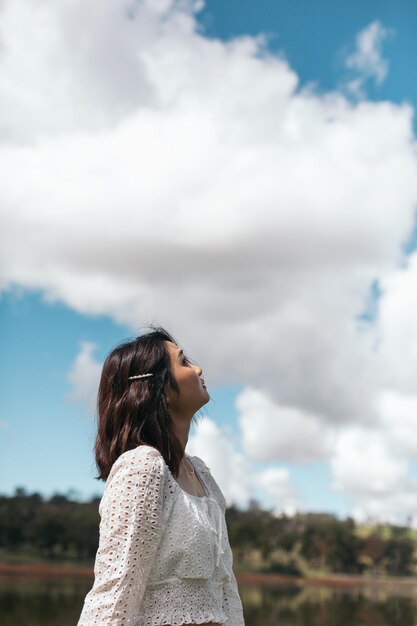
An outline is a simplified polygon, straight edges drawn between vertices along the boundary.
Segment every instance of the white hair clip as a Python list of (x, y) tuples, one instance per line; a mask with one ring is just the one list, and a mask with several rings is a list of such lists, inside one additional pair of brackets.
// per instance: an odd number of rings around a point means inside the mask
[(144, 373), (146, 374), (142, 374), (131, 376), (127, 379), (131, 380), (134, 379), (139, 379), (148, 377), (153, 376), (153, 373)]

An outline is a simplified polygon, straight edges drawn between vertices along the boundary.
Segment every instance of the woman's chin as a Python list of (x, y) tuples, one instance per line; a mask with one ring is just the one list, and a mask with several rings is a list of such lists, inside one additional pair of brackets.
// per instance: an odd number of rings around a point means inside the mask
[(204, 395), (203, 397), (199, 408), (200, 408), (209, 402), (210, 398), (209, 392), (205, 389), (204, 390)]

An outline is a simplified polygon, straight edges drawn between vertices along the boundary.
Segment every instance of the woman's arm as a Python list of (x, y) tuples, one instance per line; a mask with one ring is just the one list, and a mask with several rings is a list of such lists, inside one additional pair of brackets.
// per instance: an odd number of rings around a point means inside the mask
[(138, 614), (148, 579), (163, 532), (162, 507), (165, 475), (163, 459), (156, 450), (138, 447), (121, 455), (114, 465), (108, 478), (99, 511), (101, 516), (99, 546), (96, 557), (94, 570), (95, 578), (93, 587), (86, 597), (81, 615), (77, 626), (92, 626), (96, 624), (102, 626), (126, 626), (133, 623)]
[(225, 582), (223, 588), (223, 609), (228, 617), (227, 626), (244, 626), (244, 619), (242, 603), (238, 590), (236, 579), (232, 569), (231, 574), (231, 578), (230, 582)]

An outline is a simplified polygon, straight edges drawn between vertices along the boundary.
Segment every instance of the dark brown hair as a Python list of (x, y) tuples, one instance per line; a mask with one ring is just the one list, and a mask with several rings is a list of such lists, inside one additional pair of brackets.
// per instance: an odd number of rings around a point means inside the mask
[[(103, 365), (97, 400), (97, 432), (94, 450), (99, 480), (106, 480), (115, 461), (121, 454), (142, 444), (151, 445), (160, 451), (172, 473), (177, 477), (184, 450), (180, 441), (174, 432), (173, 422), (168, 409), (164, 388), (168, 384), (179, 394), (179, 389), (171, 370), (169, 354), (164, 342), (169, 341), (179, 345), (165, 329), (151, 326), (152, 330), (132, 340), (120, 344), (109, 353)], [(129, 376), (134, 376), (143, 373), (153, 373), (151, 377), (129, 380)]]

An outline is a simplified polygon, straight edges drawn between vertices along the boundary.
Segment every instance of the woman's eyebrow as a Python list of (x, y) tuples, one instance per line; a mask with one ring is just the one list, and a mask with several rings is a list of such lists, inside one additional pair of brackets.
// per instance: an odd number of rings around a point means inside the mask
[(183, 350), (181, 349), (178, 353), (177, 357), (178, 356), (179, 359), (183, 354)]

